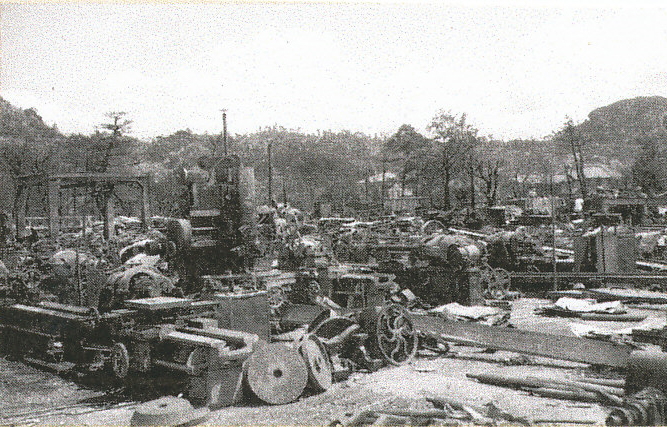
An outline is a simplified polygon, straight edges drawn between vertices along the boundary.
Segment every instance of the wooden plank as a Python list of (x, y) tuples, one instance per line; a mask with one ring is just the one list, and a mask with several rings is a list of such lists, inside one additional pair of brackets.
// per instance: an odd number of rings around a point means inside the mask
[(440, 336), (447, 341), (468, 344), (476, 344), (483, 347), (576, 362), (617, 367), (623, 367), (627, 365), (631, 350), (629, 346), (602, 341), (527, 331), (511, 328), (497, 327), (474, 323), (451, 321), (436, 317), (411, 313), (411, 317), (417, 330), (424, 333)]

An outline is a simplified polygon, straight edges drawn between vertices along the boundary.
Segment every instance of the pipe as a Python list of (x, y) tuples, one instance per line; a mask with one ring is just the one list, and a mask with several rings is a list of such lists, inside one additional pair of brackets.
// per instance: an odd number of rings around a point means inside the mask
[(583, 377), (578, 378), (574, 378), (573, 380), (579, 382), (587, 383), (619, 388), (625, 388), (625, 379), (617, 379), (599, 378)]

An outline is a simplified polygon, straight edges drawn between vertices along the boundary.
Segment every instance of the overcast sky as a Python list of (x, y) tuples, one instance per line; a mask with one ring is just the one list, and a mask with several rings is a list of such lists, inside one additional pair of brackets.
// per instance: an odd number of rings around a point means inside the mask
[(222, 126), (220, 109), (227, 108), (230, 134), (250, 132), (272, 124), (309, 131), (345, 129), (370, 133), (392, 133), (405, 122), (423, 131), (438, 109), (465, 112), (482, 133), (505, 139), (546, 135), (560, 126), (567, 115), (580, 122), (593, 109), (621, 99), (643, 95), (667, 95), (667, 9), (655, 2), (629, 7), (621, 3), (590, 3), (584, 8), (561, 2), (559, 6), (532, 6), (533, 2), (505, 2), (498, 6), (482, 2), (388, 4), (278, 4), (274, 3), (186, 4), (1, 4), (1, 60), (0, 95), (16, 106), (35, 107), (48, 123), (57, 125), (63, 132), (92, 132), (104, 119), (105, 111), (127, 111), (136, 137), (151, 137), (189, 128), (196, 132), (220, 133)]

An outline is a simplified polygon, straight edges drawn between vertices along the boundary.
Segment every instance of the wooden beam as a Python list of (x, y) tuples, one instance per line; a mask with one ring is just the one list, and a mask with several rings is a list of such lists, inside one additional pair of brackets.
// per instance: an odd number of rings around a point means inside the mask
[(114, 236), (115, 232), (114, 220), (115, 216), (114, 209), (114, 203), (113, 194), (106, 194), (105, 197), (104, 220), (104, 227), (103, 231), (104, 239), (107, 240), (113, 236)]
[(49, 181), (48, 186), (48, 196), (47, 196), (49, 208), (49, 234), (52, 239), (56, 239), (60, 232), (60, 214), (59, 210), (60, 190), (60, 181), (56, 180), (52, 181)]
[(437, 317), (410, 313), (416, 329), (420, 332), (440, 337), (446, 341), (462, 343), (532, 355), (576, 362), (617, 367), (625, 367), (628, 363), (631, 351), (629, 346), (602, 341), (528, 331), (511, 328), (497, 327), (475, 323), (452, 321)]

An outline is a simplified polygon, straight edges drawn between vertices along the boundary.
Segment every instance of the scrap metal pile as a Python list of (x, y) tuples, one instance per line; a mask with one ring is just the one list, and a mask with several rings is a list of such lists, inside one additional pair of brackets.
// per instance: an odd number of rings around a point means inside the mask
[[(304, 226), (297, 212), (286, 207), (263, 208), (261, 224), (256, 224), (248, 176), (237, 157), (229, 156), (214, 166), (214, 175), (205, 179), (185, 178), (193, 192), (188, 219), (163, 219), (161, 230), (124, 231), (118, 237), (104, 241), (95, 230), (24, 242), (24, 248), (15, 251), (0, 288), (0, 345), (3, 353), (55, 371), (94, 375), (103, 372), (113, 374), (113, 384), (125, 384), (150, 373), (163, 372), (186, 390), (189, 401), (214, 409), (255, 398), (272, 405), (293, 402), (307, 392), (322, 392), (354, 371), (375, 371), (384, 366), (409, 364), (420, 350), (445, 354), (453, 343), (610, 367), (627, 372), (623, 387), (555, 382), (544, 379), (473, 376), (477, 380), (527, 389), (538, 395), (598, 401), (610, 406), (609, 425), (655, 423), (664, 421), (667, 359), (664, 353), (636, 352), (633, 346), (614, 342), (533, 332), (507, 327), (510, 315), (504, 308), (476, 305), (486, 303), (509, 307), (511, 277), (507, 269), (525, 269), (546, 259), (541, 247), (523, 231), (488, 235), (448, 231), (439, 222), (422, 222), (416, 218), (388, 219), (372, 223), (331, 218), (314, 227)], [(528, 423), (501, 411), (477, 408), (440, 397), (432, 397), (429, 411), (371, 410), (339, 423), (347, 425), (378, 423), (410, 424), (461, 421), (490, 425), (499, 420)], [(619, 305), (598, 305), (562, 300), (540, 312), (558, 315), (619, 309)], [(272, 269), (256, 269), (260, 256), (278, 255)], [(147, 405), (137, 419), (148, 420), (154, 406)], [(657, 333), (663, 349), (667, 334), (662, 329)], [(166, 405), (182, 406), (182, 401), (168, 400)], [(214, 182), (210, 187), (195, 190), (197, 185)], [(207, 207), (200, 198), (216, 202)], [(267, 247), (258, 247), (261, 238)]]

